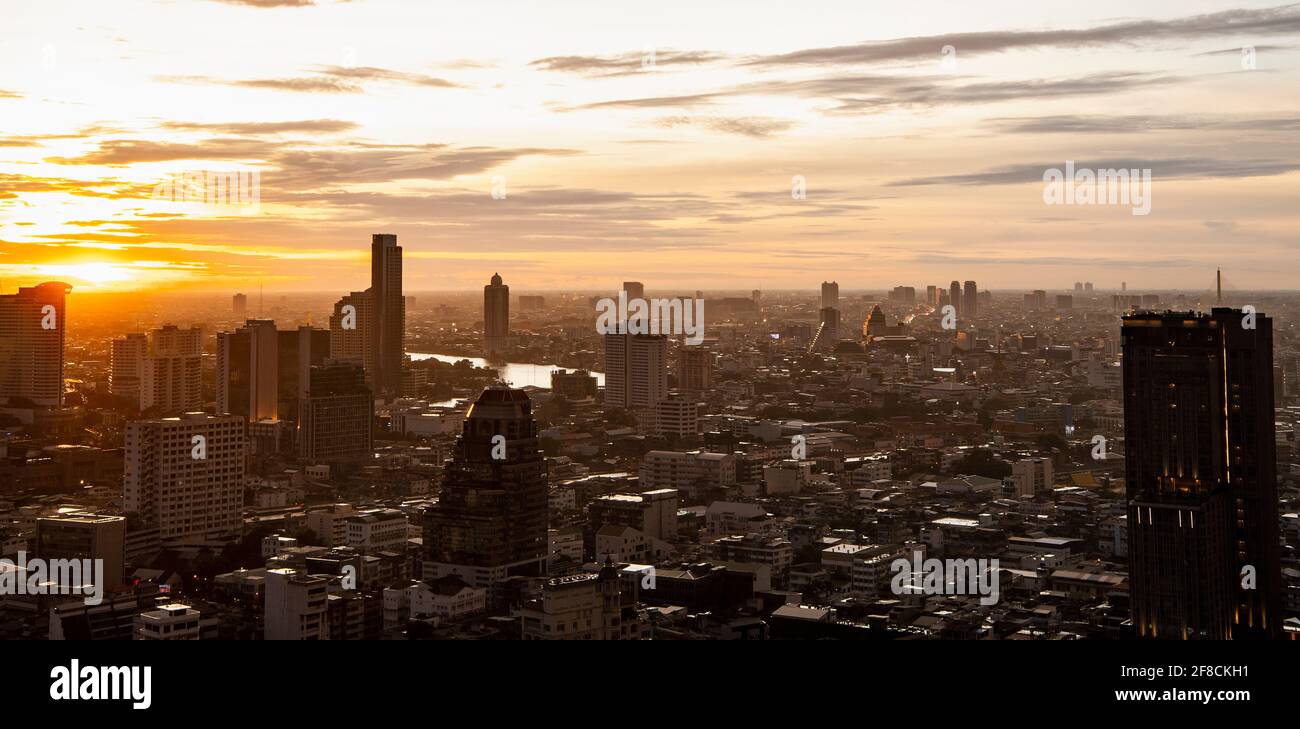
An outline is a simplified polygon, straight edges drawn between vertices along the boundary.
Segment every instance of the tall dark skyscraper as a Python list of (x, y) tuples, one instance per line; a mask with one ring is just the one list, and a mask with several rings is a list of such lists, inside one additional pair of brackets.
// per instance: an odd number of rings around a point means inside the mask
[(963, 317), (970, 319), (976, 316), (978, 311), (978, 293), (977, 286), (975, 281), (968, 280), (964, 282), (964, 296), (961, 307), (961, 313)]
[(965, 316), (965, 310), (963, 305), (961, 284), (955, 280), (950, 283), (949, 302), (954, 308), (958, 316)]
[(447, 466), (438, 503), (425, 511), (423, 530), (425, 554), (424, 579), (434, 579), (454, 573), (473, 586), (488, 587), (514, 575), (542, 576), (548, 549), (548, 473), (546, 460), (539, 446), (537, 426), (531, 412), (531, 402), (525, 391), (500, 384), (485, 388), (467, 412), (462, 432), (455, 445), (452, 461)]
[(509, 335), (509, 287), (503, 284), (500, 274), (494, 274), (489, 284), (484, 287), (484, 356), (489, 359), (499, 358), (505, 353)]
[(370, 317), (375, 358), (375, 371), (372, 378), (377, 395), (386, 398), (396, 397), (401, 392), (401, 370), (404, 357), (405, 303), (402, 282), (402, 248), (397, 245), (397, 236), (392, 234), (374, 234), (372, 238), (371, 263)]
[(1138, 636), (1179, 639), (1219, 639), (1277, 635), (1280, 628), (1280, 569), (1272, 381), (1272, 321), (1267, 317), (1227, 308), (1214, 308), (1211, 314), (1187, 312), (1139, 313), (1125, 317), (1122, 331), (1132, 623)]

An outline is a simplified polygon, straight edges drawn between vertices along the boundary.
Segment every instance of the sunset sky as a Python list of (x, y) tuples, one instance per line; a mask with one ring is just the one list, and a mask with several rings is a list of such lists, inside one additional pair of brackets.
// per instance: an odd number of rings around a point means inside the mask
[[(631, 2), (420, 2), (396, 0), (149, 0), (9, 2), (0, 29), (0, 275), (4, 289), (57, 278), (84, 290), (172, 289), (232, 291), (263, 283), (267, 291), (364, 289), (370, 233), (396, 233), (405, 249), (408, 291), (476, 288), (497, 271), (516, 289), (598, 289), (636, 278), (652, 289), (812, 288), (827, 278), (850, 290), (977, 279), (984, 288), (1060, 288), (1087, 279), (1104, 288), (1208, 288), (1218, 265), (1238, 288), (1297, 288), (1300, 259), (1300, 5), (1215, 2), (871, 2), (655, 1)], [(1046, 206), (1043, 172), (1070, 160), (1082, 167), (1152, 169), (1152, 213), (1139, 217), (1120, 206)], [(260, 173), (260, 206), (230, 208), (155, 199), (158, 186), (180, 172), (241, 169)], [(793, 177), (806, 179), (806, 200), (791, 199)], [(492, 197), (495, 177), (504, 180), (504, 200)], [(1254, 49), (1254, 69), (1242, 67), (1246, 46)]]

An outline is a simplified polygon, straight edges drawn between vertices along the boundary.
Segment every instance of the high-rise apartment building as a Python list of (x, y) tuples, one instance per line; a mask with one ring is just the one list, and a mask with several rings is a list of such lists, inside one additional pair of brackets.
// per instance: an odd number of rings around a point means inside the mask
[(605, 378), (605, 403), (607, 407), (630, 409), (651, 408), (667, 396), (667, 336), (652, 335), (611, 333), (604, 335)]
[(149, 333), (149, 345), (140, 367), (139, 406), (141, 410), (151, 410), (162, 416), (175, 415), (200, 409), (202, 402), (201, 382), (202, 330), (198, 327), (182, 329), (170, 325)]
[(962, 300), (961, 312), (961, 316), (969, 320), (977, 316), (978, 310), (978, 292), (976, 282), (968, 280), (964, 282), (964, 296)]
[(162, 541), (222, 539), (237, 535), (241, 532), (246, 443), (243, 416), (188, 413), (178, 417), (131, 421), (126, 426), (124, 456), (124, 510), (137, 515), (145, 525), (157, 528)]
[(1136, 313), (1125, 317), (1122, 330), (1131, 621), (1138, 636), (1179, 639), (1217, 639), (1278, 634), (1280, 627), (1280, 567), (1272, 379), (1272, 320), (1264, 315), (1216, 307), (1209, 313), (1186, 312)]
[(645, 295), (643, 282), (634, 281), (626, 281), (622, 283), (622, 288), (626, 295), (626, 298), (630, 301), (634, 299), (644, 299)]
[(949, 289), (949, 304), (953, 306), (956, 312), (959, 317), (965, 317), (966, 313), (963, 307), (964, 304), (961, 283), (955, 280), (951, 282)]
[(236, 319), (242, 319), (246, 318), (247, 310), (247, 295), (240, 293), (236, 293), (232, 299), (232, 310)]
[(0, 406), (13, 398), (39, 407), (58, 408), (62, 406), (64, 385), (65, 301), (72, 286), (56, 282), (46, 282), (33, 287), (21, 287), (16, 294), (0, 295)]
[(489, 284), (484, 287), (484, 357), (496, 361), (505, 354), (509, 338), (509, 287), (503, 284), (500, 274), (494, 274)]
[(109, 387), (113, 395), (129, 399), (138, 409), (140, 400), (142, 378), (149, 345), (148, 336), (143, 333), (131, 333), (123, 337), (112, 341), (110, 351), (110, 364)]
[(548, 551), (548, 466), (539, 446), (537, 427), (531, 411), (531, 402), (524, 391), (496, 384), (483, 390), (467, 411), (462, 432), (455, 445), (453, 458), (447, 467), (438, 503), (425, 511), (423, 531), (425, 553), (424, 580), (456, 574), (474, 587), (489, 587), (513, 575), (542, 576)]

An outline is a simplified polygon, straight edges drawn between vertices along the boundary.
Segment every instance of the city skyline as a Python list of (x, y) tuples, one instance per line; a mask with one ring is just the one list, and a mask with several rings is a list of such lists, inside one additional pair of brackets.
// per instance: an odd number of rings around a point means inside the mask
[[(988, 12), (945, 1), (924, 17), (864, 15), (851, 3), (832, 3), (810, 14), (767, 3), (702, 7), (673, 2), (619, 10), (565, 2), (508, 11), (520, 27), (545, 26), (547, 33), (518, 33), (488, 7), (434, 10), (395, 2), (288, 4), (246, 1), (174, 3), (140, 0), (113, 5), (79, 4), (76, 27), (46, 5), (12, 9), (0, 55), (0, 111), (9, 123), (0, 142), (0, 277), (8, 290), (48, 280), (64, 280), (78, 291), (243, 291), (254, 280), (271, 292), (364, 289), (364, 255), (355, 244), (377, 229), (397, 234), (405, 244), (406, 291), (473, 290), (497, 270), (518, 290), (601, 289), (632, 274), (652, 287), (793, 290), (832, 276), (848, 289), (943, 281), (959, 268), (986, 289), (1038, 288), (1090, 276), (1145, 289), (1200, 286), (1201, 272), (1226, 264), (1241, 289), (1292, 290), (1295, 234), (1297, 67), (1300, 6), (1271, 3), (1152, 3), (1135, 13), (1126, 3), (1047, 4)], [(1046, 206), (1043, 175), (1072, 163), (1093, 168), (1151, 169), (1151, 214), (1137, 217), (1121, 206)], [(174, 201), (185, 173), (258, 172), (253, 203), (216, 207)], [(205, 32), (159, 33), (167, 25)], [(689, 8), (694, 23), (673, 20)]]

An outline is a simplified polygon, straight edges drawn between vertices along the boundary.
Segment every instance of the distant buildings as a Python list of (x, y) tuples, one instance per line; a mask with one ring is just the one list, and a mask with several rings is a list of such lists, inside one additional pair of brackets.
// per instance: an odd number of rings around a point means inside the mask
[(245, 319), (247, 312), (247, 295), (240, 293), (236, 293), (232, 299), (232, 310), (233, 314), (236, 319)]
[(44, 408), (61, 408), (63, 403), (66, 322), (65, 317), (65, 300), (72, 286), (55, 282), (46, 282), (33, 287), (21, 287), (16, 294), (0, 295), (0, 407), (13, 398)]
[(1172, 639), (1221, 639), (1280, 634), (1280, 568), (1272, 371), (1272, 319), (1230, 308), (1214, 308), (1210, 314), (1188, 312), (1140, 313), (1125, 317), (1122, 330), (1130, 572), (1133, 627), (1139, 636)]
[(490, 360), (498, 360), (506, 353), (509, 339), (509, 287), (503, 284), (500, 274), (494, 274), (489, 284), (484, 287), (484, 357)]

